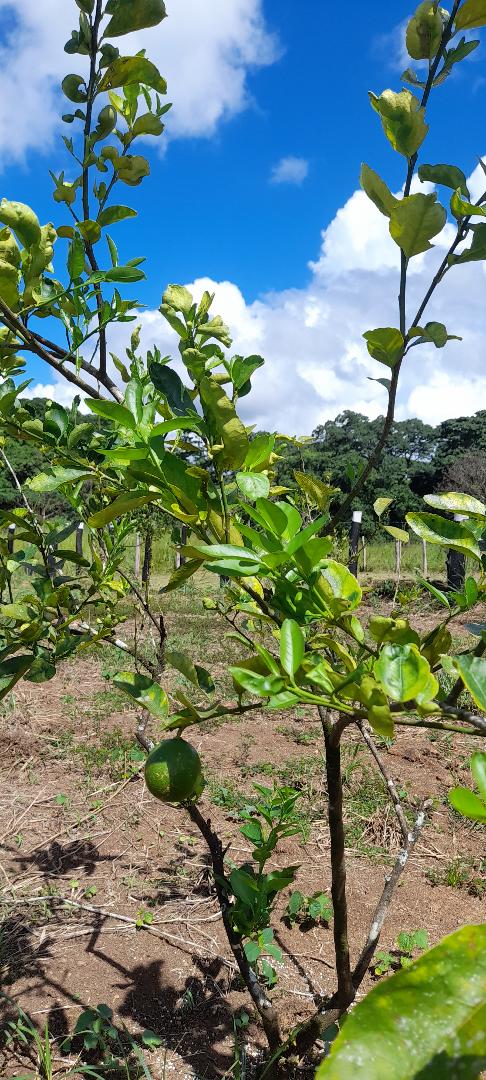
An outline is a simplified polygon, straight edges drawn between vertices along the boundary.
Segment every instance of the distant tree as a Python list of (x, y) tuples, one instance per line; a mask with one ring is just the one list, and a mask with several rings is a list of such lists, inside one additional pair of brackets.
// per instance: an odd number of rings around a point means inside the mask
[(482, 410), (471, 416), (449, 419), (441, 423), (437, 430), (437, 447), (434, 459), (434, 466), (439, 484), (447, 469), (461, 456), (468, 453), (481, 454), (486, 454), (486, 410)]
[(461, 491), (476, 497), (482, 500), (486, 500), (486, 453), (476, 452), (470, 452), (459, 457), (448, 468), (444, 474), (441, 486), (444, 491)]

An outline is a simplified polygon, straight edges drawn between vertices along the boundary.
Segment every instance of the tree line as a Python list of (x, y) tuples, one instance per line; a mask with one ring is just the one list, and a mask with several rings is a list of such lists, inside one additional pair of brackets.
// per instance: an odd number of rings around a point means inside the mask
[[(434, 427), (414, 418), (394, 422), (379, 468), (370, 475), (360, 493), (358, 509), (363, 510), (363, 527), (365, 535), (371, 535), (376, 527), (373, 505), (377, 497), (384, 496), (394, 499), (389, 514), (390, 523), (402, 523), (407, 512), (420, 511), (424, 494), (442, 490), (459, 490), (484, 500), (486, 496), (486, 409), (471, 416), (449, 419)], [(306, 472), (330, 483), (344, 493), (350, 491), (375, 444), (383, 423), (383, 417), (370, 420), (362, 414), (347, 410), (314, 430), (308, 439), (279, 443), (276, 467), (276, 482), (283, 487), (295, 485), (294, 471)], [(42, 453), (33, 445), (8, 438), (4, 450), (22, 484), (46, 466)], [(32, 492), (31, 499), (42, 516), (55, 516), (66, 511), (69, 506), (60, 492), (38, 494)], [(0, 471), (0, 508), (7, 509), (21, 505), (19, 494), (9, 473), (4, 469)], [(48, 403), (43, 399), (34, 399), (27, 404), (33, 419), (44, 419)], [(105, 422), (98, 416), (77, 413), (78, 424), (89, 424), (101, 434)], [(194, 458), (199, 458), (199, 451), (195, 446)]]

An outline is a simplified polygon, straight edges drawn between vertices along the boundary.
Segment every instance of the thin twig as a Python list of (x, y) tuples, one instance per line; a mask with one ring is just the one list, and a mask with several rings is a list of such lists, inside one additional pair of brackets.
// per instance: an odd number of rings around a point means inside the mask
[(407, 843), (409, 834), (409, 829), (396, 787), (395, 782), (388, 772), (381, 756), (372, 737), (367, 730), (363, 721), (358, 721), (357, 725), (384, 779), (392, 801), (394, 806), (396, 815), (399, 822), (404, 842)]
[(109, 910), (62, 897), (53, 895), (45, 895), (40, 897), (16, 898), (12, 901), (0, 899), (0, 905), (7, 906), (16, 906), (40, 903), (58, 903), (89, 912), (103, 918), (111, 918), (165, 939), (178, 943), (182, 942), (194, 949), (195, 943), (160, 929), (152, 924), (146, 924), (134, 918)]
[(379, 940), (380, 934), (398, 883), (420, 834), (426, 819), (426, 812), (432, 804), (432, 800), (426, 800), (417, 816), (413, 829), (408, 834), (405, 845), (398, 855), (391, 873), (385, 880), (385, 885), (381, 896), (376, 908), (366, 942), (353, 972), (353, 984), (356, 990), (360, 985), (368, 969)]
[[(403, 356), (395, 366), (392, 372), (388, 396), (388, 407), (382, 431), (377, 443), (358, 479), (335, 513), (326, 529), (326, 533), (331, 533), (351, 508), (355, 500), (373, 469), (378, 463), (391, 431), (394, 420), (399, 375), (403, 360)], [(440, 46), (430, 66), (428, 75), (421, 102), (421, 109), (426, 108), (438, 68), (453, 32), (454, 22), (461, 0), (454, 0), (452, 11), (443, 32)], [(400, 330), (406, 342), (406, 295), (408, 260), (405, 253), (401, 250), (400, 267), (399, 313)], [(418, 154), (416, 152), (409, 160), (404, 189), (404, 197), (409, 197)], [(439, 281), (434, 279), (433, 284), (420, 311), (421, 315)], [(459, 241), (452, 248), (453, 252)]]

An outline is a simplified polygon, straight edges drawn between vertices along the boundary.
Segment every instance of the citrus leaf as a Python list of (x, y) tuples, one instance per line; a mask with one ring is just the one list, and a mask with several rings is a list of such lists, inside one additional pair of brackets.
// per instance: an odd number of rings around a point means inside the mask
[(54, 466), (49, 474), (45, 473), (40, 473), (33, 477), (27, 482), (32, 491), (41, 493), (45, 493), (57, 491), (63, 484), (89, 478), (91, 474), (86, 469), (72, 468), (66, 468), (58, 466)]
[(465, 926), (446, 938), (409, 967), (394, 974), (370, 992), (349, 1015), (327, 1058), (318, 1069), (315, 1080), (416, 1080), (474, 1080), (486, 1064), (486, 926)]
[(388, 217), (398, 202), (397, 198), (393, 195), (381, 177), (372, 169), (367, 165), (364, 162), (361, 169), (360, 180), (361, 186), (370, 199), (381, 213)]
[(134, 431), (136, 428), (136, 423), (131, 411), (124, 406), (116, 402), (86, 398), (86, 404), (92, 413), (99, 415), (104, 418), (111, 420), (122, 427)]
[(117, 518), (122, 516), (142, 506), (158, 497), (156, 493), (148, 495), (139, 496), (133, 493), (126, 493), (128, 494), (119, 496), (108, 506), (90, 516), (87, 523), (94, 528), (100, 528)]
[(134, 31), (158, 25), (167, 16), (164, 0), (109, 0), (105, 10), (107, 14), (113, 13), (111, 18), (104, 31), (104, 37), (112, 37), (121, 36)]
[(465, 655), (454, 658), (455, 664), (466, 687), (478, 707), (484, 712), (486, 712), (486, 659), (482, 657), (478, 657), (471, 655)]
[(391, 368), (393, 368), (403, 355), (405, 344), (403, 336), (399, 329), (386, 327), (387, 328), (379, 328), (364, 333), (363, 336), (367, 342), (368, 351), (373, 358)]
[(409, 537), (408, 533), (398, 527), (387, 525), (382, 526), (384, 530), (391, 535), (394, 539), (403, 543), (409, 543)]
[(393, 499), (389, 498), (381, 497), (376, 499), (373, 505), (373, 510), (379, 518), (392, 503)]
[(267, 476), (262, 473), (245, 473), (241, 472), (236, 474), (236, 482), (241, 492), (249, 499), (253, 501), (260, 497), (266, 498), (270, 490), (270, 482)]
[(159, 719), (166, 719), (168, 712), (168, 699), (164, 690), (155, 682), (148, 677), (132, 672), (119, 672), (113, 679), (114, 685)]
[(304, 656), (305, 648), (305, 640), (301, 629), (297, 622), (291, 619), (285, 619), (280, 630), (280, 657), (282, 666), (287, 673), (292, 676), (297, 672), (301, 665)]
[(481, 795), (482, 799), (486, 801), (486, 753), (481, 751), (475, 751), (472, 756), (470, 763), (471, 771), (476, 785)]
[(459, 551), (467, 556), (481, 560), (481, 553), (475, 538), (469, 530), (463, 524), (433, 514), (423, 513), (410, 513), (405, 516), (406, 520), (414, 532), (429, 543), (441, 545)]
[(446, 222), (447, 216), (445, 208), (438, 204), (435, 195), (414, 194), (403, 198), (391, 212), (389, 231), (392, 237), (408, 258), (428, 250), (432, 247), (429, 241), (441, 231)]
[(486, 518), (486, 506), (479, 500), (470, 495), (456, 492), (450, 492), (446, 493), (434, 494), (424, 496), (424, 501), (434, 508), (454, 513), (467, 514)]
[(465, 787), (457, 787), (448, 792), (448, 800), (451, 806), (462, 816), (475, 821), (486, 822), (486, 803), (481, 799), (472, 791)]
[(374, 665), (374, 673), (389, 697), (396, 701), (403, 702), (412, 700), (419, 694), (424, 692), (428, 686), (431, 673), (428, 661), (419, 652), (416, 646), (412, 644), (406, 644), (402, 645), (390, 643), (382, 648), (378, 659)]
[(177, 415), (187, 416), (187, 414), (196, 412), (195, 405), (188, 391), (175, 371), (166, 365), (154, 362), (149, 365), (149, 371), (150, 377), (155, 387), (166, 399), (170, 409)]
[(11, 202), (3, 198), (0, 204), (0, 222), (9, 227), (15, 234), (23, 247), (29, 248), (40, 243), (41, 239), (41, 229), (39, 221), (34, 212), (27, 205), (20, 202)]
[(462, 4), (456, 16), (455, 23), (455, 27), (456, 31), (481, 27), (486, 25), (486, 0), (465, 0), (465, 4)]
[(463, 195), (468, 198), (469, 193), (468, 186), (468, 182), (461, 169), (454, 165), (419, 165), (419, 170), (418, 172), (420, 180), (428, 180), (433, 184), (441, 184), (446, 188), (451, 188), (455, 192), (459, 187)]
[(216, 459), (223, 468), (238, 469), (245, 460), (249, 445), (248, 435), (245, 427), (237, 415), (234, 407), (221, 386), (211, 377), (203, 376), (200, 381), (199, 389), (201, 401), (207, 422), (216, 443), (223, 443), (220, 450), (213, 449)]
[[(98, 92), (103, 92), (125, 86), (136, 84), (142, 84), (155, 90), (159, 93), (165, 94), (167, 90), (167, 85), (165, 80), (160, 74), (155, 65), (141, 55), (131, 57), (119, 57), (107, 68), (98, 86)], [(86, 100), (85, 95), (81, 97), (69, 100)]]
[(369, 95), (372, 106), (380, 116), (385, 133), (394, 149), (409, 159), (419, 149), (428, 131), (428, 127), (424, 119), (424, 108), (420, 106), (418, 99), (408, 90), (403, 90), (397, 93), (391, 90), (385, 90), (379, 97), (372, 93)]
[(106, 227), (125, 219), (137, 216), (137, 211), (134, 210), (127, 206), (121, 205), (114, 205), (104, 209), (99, 215), (97, 220), (100, 226)]

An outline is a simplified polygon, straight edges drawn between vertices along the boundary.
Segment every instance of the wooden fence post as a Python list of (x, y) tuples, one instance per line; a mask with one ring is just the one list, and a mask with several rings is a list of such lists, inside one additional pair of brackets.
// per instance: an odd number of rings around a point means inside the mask
[(13, 554), (14, 550), (14, 545), (16, 525), (13, 523), (8, 526), (7, 548), (9, 555)]
[(358, 557), (362, 518), (362, 510), (354, 510), (352, 516), (352, 520), (350, 533), (349, 556), (349, 570), (356, 578), (358, 571)]
[(401, 571), (402, 545), (402, 540), (395, 540), (395, 572), (398, 579)]
[[(466, 564), (466, 560), (465, 555), (452, 549), (448, 549), (446, 560), (447, 576), (447, 587), (452, 590), (458, 591), (462, 591), (465, 582)], [(458, 514), (454, 514), (454, 520), (458, 522), (467, 520), (467, 516)]]
[(134, 571), (134, 575), (137, 580), (140, 575), (141, 551), (141, 537), (137, 532), (135, 540), (135, 548)]
[(79, 556), (83, 556), (83, 543), (84, 523), (80, 522), (77, 527), (76, 532), (76, 552)]
[(362, 547), (362, 570), (365, 574), (367, 570), (367, 551), (366, 542), (363, 538)]
[(424, 540), (421, 541), (422, 549), (422, 576), (427, 579), (428, 573), (428, 569), (427, 546), (427, 542)]

